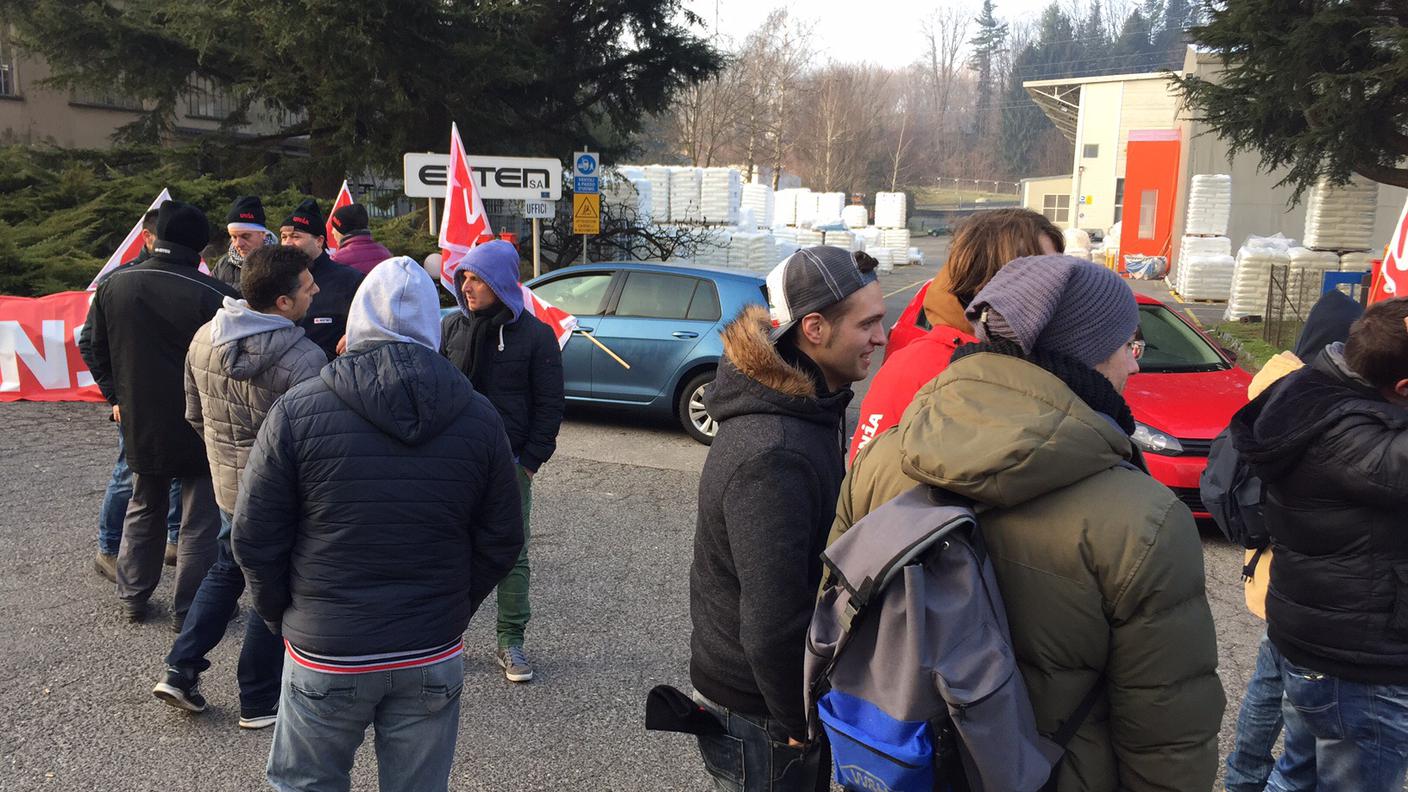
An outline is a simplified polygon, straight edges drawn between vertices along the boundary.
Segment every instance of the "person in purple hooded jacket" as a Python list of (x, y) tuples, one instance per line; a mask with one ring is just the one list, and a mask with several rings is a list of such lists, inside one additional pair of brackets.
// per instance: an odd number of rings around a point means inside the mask
[(516, 566), (498, 586), (498, 660), (509, 682), (528, 682), (534, 675), (523, 649), (524, 633), (531, 614), (529, 603), (529, 519), (532, 477), (554, 452), (565, 405), (561, 350), (553, 330), (524, 309), (524, 299), (519, 280), (519, 254), (511, 243), (499, 239), (474, 247), (452, 273), (459, 310), (443, 319), (441, 352), (469, 378), (475, 390), (487, 397), (500, 414), (517, 465), (524, 526), (524, 546)]
[(354, 269), (366, 276), (379, 263), (394, 256), (388, 249), (373, 239), (369, 226), (369, 217), (365, 206), (354, 203), (339, 208), (333, 212), (331, 217), (332, 233), (338, 248), (329, 251), (330, 257), (337, 263)]

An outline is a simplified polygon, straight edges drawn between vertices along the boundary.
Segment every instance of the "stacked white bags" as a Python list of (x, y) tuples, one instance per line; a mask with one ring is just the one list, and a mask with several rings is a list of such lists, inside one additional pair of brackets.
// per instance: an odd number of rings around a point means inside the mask
[(1371, 248), (1379, 185), (1356, 177), (1341, 187), (1332, 187), (1323, 179), (1313, 187), (1308, 201), (1304, 235), (1304, 243), (1307, 248), (1327, 250), (1367, 250)]
[(1064, 254), (1085, 260), (1091, 260), (1091, 240), (1088, 232), (1080, 229), (1065, 229), (1063, 233), (1064, 241)]
[(675, 223), (696, 222), (701, 219), (701, 197), (702, 169), (690, 167), (671, 167), (669, 177), (670, 202), (669, 215), (670, 221)]
[(614, 173), (607, 176), (602, 183), (603, 200), (608, 204), (623, 207), (631, 213), (642, 223), (651, 224), (653, 220), (652, 184), (645, 175), (644, 169), (630, 166), (620, 166)]
[(818, 195), (805, 187), (798, 190), (797, 198), (796, 225), (800, 227), (810, 227), (817, 219)]
[(862, 239), (850, 231), (839, 231), (829, 230), (824, 232), (824, 239), (823, 244), (854, 252), (864, 249), (864, 243)]
[(1364, 272), (1372, 269), (1374, 257), (1372, 253), (1368, 252), (1348, 252), (1340, 255), (1340, 271), (1345, 272)]
[(1232, 291), (1236, 263), (1231, 255), (1195, 255), (1179, 259), (1179, 264), (1183, 285), (1178, 291), (1185, 299), (1223, 301), (1228, 300)]
[[(889, 248), (894, 250), (905, 251), (907, 257), (907, 252), (910, 247), (911, 239), (910, 231), (906, 228), (880, 228), (878, 235), (878, 246)], [(902, 265), (907, 263), (907, 259), (898, 263)]]
[(732, 234), (731, 244), (728, 251), (728, 266), (753, 270), (769, 270), (778, 263), (773, 235), (766, 231), (737, 231)]
[(855, 204), (844, 206), (841, 212), (841, 217), (845, 225), (853, 230), (867, 227), (869, 218), (867, 209), (863, 205)]
[(695, 251), (694, 264), (702, 266), (726, 267), (729, 263), (729, 255), (732, 238), (732, 234), (729, 230), (722, 228), (707, 228), (703, 230), (700, 242)]
[(876, 196), (875, 225), (882, 228), (900, 228), (907, 227), (907, 210), (906, 195), (901, 192), (878, 192)]
[(868, 226), (854, 230), (857, 236), (862, 241), (864, 250), (869, 251), (873, 248), (881, 247), (880, 236), (882, 230), (875, 226)]
[(816, 222), (827, 223), (842, 219), (844, 209), (846, 205), (846, 194), (839, 192), (817, 193)]
[(1228, 306), (1224, 314), (1225, 320), (1234, 320), (1253, 315), (1264, 315), (1269, 291), (1272, 267), (1286, 267), (1290, 262), (1288, 251), (1291, 241), (1278, 234), (1273, 237), (1249, 237), (1237, 254)]
[(705, 223), (728, 225), (737, 225), (742, 194), (742, 184), (741, 175), (738, 170), (730, 168), (705, 168), (703, 172), (701, 183), (701, 218)]
[(1340, 268), (1339, 256), (1332, 252), (1311, 250), (1303, 247), (1294, 247), (1289, 250), (1290, 269), (1286, 291), (1286, 298), (1290, 305), (1294, 306), (1303, 320), (1320, 296), (1325, 272), (1337, 272)]
[[(775, 200), (774, 192), (768, 184), (749, 184), (742, 185), (740, 204), (742, 210), (750, 211), (757, 227), (770, 228), (774, 223)], [(795, 198), (792, 209), (795, 217)]]
[(802, 248), (817, 246), (825, 244), (825, 233), (821, 231), (812, 229), (807, 227), (798, 227), (796, 235), (796, 243)]
[(670, 218), (670, 176), (671, 168), (667, 166), (655, 165), (643, 168), (643, 172), (651, 187), (651, 215), (656, 222), (668, 222)]
[(797, 199), (801, 189), (793, 188), (777, 190), (774, 195), (774, 227), (792, 227), (797, 225)]
[(1231, 189), (1231, 176), (1223, 174), (1200, 174), (1192, 177), (1184, 233), (1188, 235), (1226, 235), (1230, 213)]
[[(1212, 272), (1215, 279), (1221, 280), (1222, 276), (1215, 267), (1210, 270), (1205, 267), (1202, 260), (1211, 259), (1232, 261), (1231, 240), (1224, 236), (1201, 237), (1197, 236), (1184, 236), (1182, 242), (1176, 268), (1172, 274), (1174, 288), (1184, 297), (1190, 299), (1228, 299), (1227, 295), (1220, 297), (1193, 297), (1187, 293), (1189, 288), (1202, 293), (1209, 289), (1196, 284), (1190, 285), (1194, 273)], [(1226, 274), (1226, 289), (1230, 294), (1231, 286), (1231, 271)]]
[(876, 247), (874, 248), (868, 248), (866, 252), (877, 260), (878, 264), (877, 269), (879, 273), (888, 273), (893, 272), (894, 267), (893, 252), (890, 248)]

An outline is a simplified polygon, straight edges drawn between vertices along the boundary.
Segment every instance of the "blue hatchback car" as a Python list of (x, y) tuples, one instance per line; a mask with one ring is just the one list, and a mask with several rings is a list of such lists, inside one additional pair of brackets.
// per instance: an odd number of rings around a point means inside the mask
[(570, 266), (531, 280), (527, 284), (541, 299), (576, 316), (582, 332), (589, 333), (631, 365), (628, 370), (586, 338), (572, 338), (563, 350), (565, 394), (570, 402), (625, 406), (675, 418), (690, 436), (702, 443), (709, 444), (718, 428), (703, 406), (703, 392), (712, 381), (722, 352), (721, 328), (750, 303), (766, 304), (765, 279), (757, 274), (736, 270), (651, 263), (595, 263)]

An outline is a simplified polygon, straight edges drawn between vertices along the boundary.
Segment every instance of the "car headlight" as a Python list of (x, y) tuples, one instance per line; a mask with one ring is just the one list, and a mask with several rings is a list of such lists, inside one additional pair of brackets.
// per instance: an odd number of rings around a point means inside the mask
[(1182, 454), (1184, 449), (1177, 438), (1141, 423), (1136, 423), (1136, 428), (1131, 438), (1136, 445), (1145, 452), (1161, 455), (1176, 456)]

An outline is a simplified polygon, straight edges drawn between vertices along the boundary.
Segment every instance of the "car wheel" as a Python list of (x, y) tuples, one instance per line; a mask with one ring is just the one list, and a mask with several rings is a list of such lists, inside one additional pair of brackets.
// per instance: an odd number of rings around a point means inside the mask
[(677, 405), (676, 414), (685, 432), (698, 442), (710, 445), (717, 431), (718, 424), (708, 413), (704, 405), (704, 394), (715, 377), (715, 372), (711, 370), (696, 375), (689, 380), (681, 391)]

